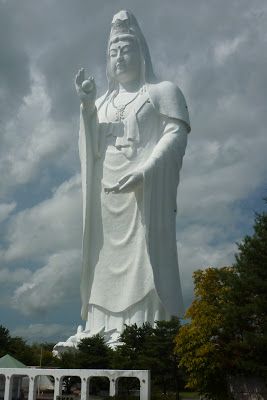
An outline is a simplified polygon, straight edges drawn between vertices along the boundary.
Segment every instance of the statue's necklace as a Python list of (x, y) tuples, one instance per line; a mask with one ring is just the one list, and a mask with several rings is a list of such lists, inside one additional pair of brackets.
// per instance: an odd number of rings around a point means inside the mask
[(126, 104), (120, 105), (116, 105), (114, 101), (116, 96), (118, 95), (118, 91), (112, 98), (112, 106), (115, 108), (116, 112), (115, 120), (117, 121), (121, 121), (121, 120), (125, 119), (125, 111), (126, 107), (134, 101), (138, 96), (140, 92), (139, 90), (136, 95), (128, 102)]

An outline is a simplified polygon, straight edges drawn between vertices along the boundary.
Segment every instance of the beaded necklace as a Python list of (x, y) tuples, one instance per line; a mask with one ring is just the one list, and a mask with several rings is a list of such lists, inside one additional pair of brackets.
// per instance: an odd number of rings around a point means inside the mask
[(112, 105), (116, 111), (115, 121), (123, 121), (121, 120), (125, 119), (125, 111), (126, 107), (134, 101), (139, 96), (140, 92), (140, 89), (135, 96), (128, 102), (126, 104), (120, 105), (116, 105), (114, 101), (118, 94), (118, 92), (112, 97), (111, 102)]

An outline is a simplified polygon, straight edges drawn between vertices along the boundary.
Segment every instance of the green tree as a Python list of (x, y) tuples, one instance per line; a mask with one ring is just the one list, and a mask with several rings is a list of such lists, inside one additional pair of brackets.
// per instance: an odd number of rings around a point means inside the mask
[(1, 325), (0, 326), (0, 357), (4, 356), (8, 351), (11, 338), (10, 334), (8, 329)]
[(153, 335), (153, 328), (148, 322), (139, 327), (135, 324), (131, 325), (126, 325), (124, 330), (120, 337), (121, 345), (117, 347), (113, 357), (113, 367), (123, 369), (147, 369), (147, 364), (144, 359), (144, 355), (145, 351), (148, 346), (148, 342), (149, 338)]
[[(113, 355), (113, 362), (112, 364), (113, 368), (126, 369), (151, 369), (153, 362), (147, 354), (146, 351), (149, 347), (149, 340), (152, 336), (154, 331), (152, 327), (148, 322), (139, 327), (135, 324), (131, 325), (126, 325), (124, 330), (120, 337), (121, 345), (116, 348)], [(124, 379), (120, 381), (120, 391), (122, 389), (124, 396), (127, 392), (130, 396), (130, 390), (139, 389), (139, 382), (133, 379), (124, 378)]]
[(33, 357), (30, 346), (26, 342), (23, 338), (19, 337), (11, 337), (9, 330), (1, 325), (0, 328), (0, 357), (5, 356), (3, 355), (9, 354), (17, 359), (27, 365), (32, 365)]
[(179, 319), (174, 317), (169, 321), (156, 321), (154, 329), (148, 322), (139, 327), (135, 324), (130, 326), (126, 326), (124, 331), (121, 336), (120, 340), (122, 345), (118, 347), (114, 353), (113, 360), (113, 367), (125, 369), (147, 369), (151, 370), (152, 386), (153, 391), (157, 391), (160, 387), (160, 391), (166, 394), (168, 389), (176, 391), (178, 396), (178, 386), (179, 378), (178, 361), (177, 356), (174, 352), (174, 340), (180, 327)]
[(233, 292), (233, 301), (235, 305), (235, 314), (232, 319), (237, 328), (241, 323), (240, 336), (240, 351), (242, 355), (238, 366), (240, 370), (246, 373), (251, 373), (265, 377), (267, 380), (267, 213), (256, 214), (253, 235), (245, 237), (239, 246), (239, 252), (236, 257), (236, 261), (234, 265), (237, 275)]
[(17, 337), (11, 337), (10, 340), (8, 348), (8, 353), (26, 365), (30, 366), (35, 364), (35, 362), (34, 353), (33, 353), (30, 345), (28, 345), (24, 339), (20, 337), (16, 336)]
[[(98, 334), (88, 338), (82, 339), (78, 346), (78, 351), (77, 355), (79, 360), (79, 364), (80, 368), (103, 369), (107, 369), (111, 367), (113, 350), (105, 343), (105, 339), (100, 335)], [(101, 390), (105, 390), (107, 387), (107, 378), (93, 378), (90, 382), (90, 392), (95, 395)]]
[(145, 359), (147, 358), (147, 365), (149, 365), (151, 370), (153, 385), (155, 387), (160, 387), (161, 391), (166, 395), (168, 391), (176, 391), (176, 398), (179, 398), (179, 389), (183, 385), (181, 371), (178, 367), (178, 355), (174, 352), (175, 344), (174, 340), (180, 328), (180, 320), (176, 317), (172, 317), (170, 321), (156, 321), (155, 327), (153, 331), (153, 335), (149, 338), (144, 355)]
[(209, 398), (218, 399), (227, 399), (227, 376), (238, 374), (246, 374), (267, 377), (267, 254), (267, 216), (265, 212), (256, 216), (253, 235), (245, 237), (239, 247), (239, 252), (236, 256), (236, 261), (232, 267), (224, 267), (219, 269), (211, 268), (194, 273), (195, 293), (195, 299), (185, 315), (191, 321), (181, 328), (176, 339), (176, 350), (180, 357), (180, 365), (186, 368), (188, 378), (187, 387), (198, 390)]
[(54, 358), (54, 362), (56, 359), (56, 365), (61, 368), (69, 369), (73, 368), (100, 369), (110, 368), (113, 350), (105, 343), (105, 339), (99, 334), (91, 337), (85, 338), (80, 341), (78, 345), (78, 348), (63, 352), (60, 356), (60, 358)]
[[(226, 373), (232, 366), (232, 355), (227, 352), (225, 346), (230, 340), (227, 333), (227, 323), (223, 306), (227, 301), (227, 297), (231, 288), (230, 282), (234, 273), (232, 268), (225, 267), (221, 269), (209, 268), (203, 271), (198, 271), (194, 273), (195, 290), (195, 299), (186, 314), (187, 318), (191, 319), (191, 322), (181, 327), (176, 339), (176, 351), (180, 358), (180, 365), (186, 369), (187, 375), (187, 388), (197, 390), (208, 397), (216, 395), (218, 399), (227, 399), (227, 394)], [(217, 395), (218, 387), (220, 393)]]
[(54, 367), (58, 365), (58, 360), (55, 356), (54, 358), (52, 351), (53, 351), (54, 343), (50, 343), (45, 342), (41, 343), (34, 343), (30, 345), (30, 347), (33, 357), (34, 360), (32, 365), (43, 367)]
[(100, 335), (98, 334), (91, 337), (87, 338), (81, 340), (78, 346), (78, 353), (80, 368), (96, 368), (94, 369), (100, 368), (102, 369), (109, 368), (111, 364), (111, 359), (112, 349), (105, 343), (105, 339)]
[(75, 349), (73, 350), (64, 351), (62, 354), (61, 353), (59, 358), (56, 358), (56, 364), (58, 368), (66, 369), (70, 369), (81, 368), (80, 363), (80, 359), (78, 350)]

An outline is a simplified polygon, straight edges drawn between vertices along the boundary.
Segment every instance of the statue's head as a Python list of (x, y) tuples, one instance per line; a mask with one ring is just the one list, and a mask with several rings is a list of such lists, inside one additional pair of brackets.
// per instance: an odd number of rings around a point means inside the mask
[(112, 90), (118, 86), (118, 83), (123, 83), (131, 81), (138, 80), (142, 83), (146, 82), (150, 83), (156, 81), (147, 44), (135, 17), (131, 12), (123, 10), (116, 14), (113, 18), (108, 45), (107, 58), (107, 75), (109, 83), (109, 89)]

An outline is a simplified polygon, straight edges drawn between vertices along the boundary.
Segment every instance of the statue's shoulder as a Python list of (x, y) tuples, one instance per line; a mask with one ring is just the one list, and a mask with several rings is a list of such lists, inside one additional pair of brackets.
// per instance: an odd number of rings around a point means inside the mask
[(169, 81), (163, 81), (147, 85), (147, 87), (150, 99), (155, 109), (161, 114), (172, 118), (179, 119), (186, 123), (190, 132), (190, 123), (187, 105), (184, 96), (182, 92), (177, 85)]
[(148, 84), (149, 92), (153, 93), (153, 95), (160, 96), (166, 96), (164, 95), (172, 96), (176, 96), (182, 94), (182, 93), (178, 86), (172, 82), (168, 81), (160, 81), (160, 82)]

